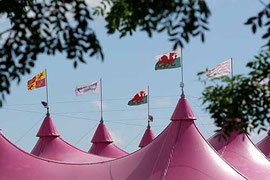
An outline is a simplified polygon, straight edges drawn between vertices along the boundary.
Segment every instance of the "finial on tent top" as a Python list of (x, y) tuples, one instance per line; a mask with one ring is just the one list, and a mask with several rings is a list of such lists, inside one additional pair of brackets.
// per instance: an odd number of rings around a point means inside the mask
[(104, 121), (103, 122), (103, 118), (102, 116), (100, 122), (102, 125)]
[(153, 116), (152, 115), (148, 115), (148, 124), (147, 129), (150, 129), (151, 125), (150, 127), (150, 122), (153, 122)]
[(182, 91), (181, 95), (181, 99), (184, 99), (185, 98), (184, 89), (184, 83), (182, 82), (181, 81), (180, 86)]
[(44, 107), (45, 109), (46, 107), (47, 111), (46, 116), (49, 117), (50, 116), (48, 103), (43, 101), (41, 103)]
[(148, 120), (147, 130), (148, 129), (152, 128), (151, 127), (150, 125), (150, 121)]

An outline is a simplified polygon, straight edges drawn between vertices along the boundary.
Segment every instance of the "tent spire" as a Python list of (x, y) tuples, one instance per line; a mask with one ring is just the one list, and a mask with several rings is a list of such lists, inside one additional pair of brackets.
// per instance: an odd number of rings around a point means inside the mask
[(39, 137), (49, 137), (47, 136), (55, 137), (59, 137), (60, 135), (60, 134), (57, 129), (54, 123), (52, 118), (50, 117), (49, 108), (46, 102), (42, 102), (42, 103), (47, 110), (46, 116), (36, 136)]
[(171, 118), (172, 121), (190, 120), (196, 120), (196, 118), (186, 98), (182, 98), (182, 96), (180, 100), (179, 100), (177, 105)]
[(146, 130), (140, 142), (139, 147), (142, 148), (149, 144), (155, 137), (155, 136), (152, 130), (151, 131), (151, 127), (148, 120), (148, 125)]
[(100, 123), (97, 128), (95, 133), (91, 141), (93, 143), (112, 143), (113, 141), (110, 135), (110, 134), (107, 129), (104, 123), (102, 122), (104, 121), (100, 121)]

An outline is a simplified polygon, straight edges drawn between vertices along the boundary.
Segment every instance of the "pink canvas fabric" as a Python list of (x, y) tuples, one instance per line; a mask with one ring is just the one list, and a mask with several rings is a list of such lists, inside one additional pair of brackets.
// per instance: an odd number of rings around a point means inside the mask
[(209, 139), (209, 143), (213, 146), (220, 155), (222, 157), (231, 165), (241, 173), (249, 179), (259, 180), (260, 179), (269, 179), (270, 175), (270, 163), (260, 151), (256, 147), (251, 141), (247, 135), (238, 134), (237, 132), (233, 132), (230, 137), (226, 140), (218, 138), (216, 133), (213, 137)]
[(139, 147), (142, 148), (149, 144), (155, 137), (153, 132), (150, 127), (151, 126), (148, 126), (140, 142)]
[(92, 154), (90, 154), (81, 150), (80, 150), (66, 142), (62, 139), (60, 138), (60, 134), (55, 126), (52, 118), (48, 116), (46, 116), (36, 136), (40, 138), (39, 139), (36, 144), (31, 153), (37, 156), (52, 160), (68, 162), (87, 162), (91, 163), (104, 161), (109, 160), (111, 159), (109, 158), (102, 157)]
[(56, 127), (53, 122), (53, 120), (50, 116), (46, 116), (36, 136), (39, 137), (59, 137), (60, 135)]
[(267, 136), (258, 143), (257, 143), (256, 147), (257, 145), (257, 147), (267, 158), (268, 159), (270, 160), (270, 131), (268, 131)]
[(113, 141), (110, 134), (109, 133), (104, 123), (102, 121), (98, 126), (94, 135), (91, 141), (93, 143), (112, 143)]
[[(0, 133), (0, 166), (1, 168), (0, 179), (4, 179), (15, 180), (19, 179), (24, 180), (46, 180), (50, 179), (65, 180), (71, 180), (75, 179), (86, 180), (92, 179), (99, 180), (110, 180), (114, 179), (121, 180), (155, 180), (159, 179), (174, 180), (184, 179), (187, 180), (211, 180), (215, 179), (224, 180), (240, 180), (245, 178), (224, 161), (209, 145), (199, 132), (192, 119), (188, 119), (186, 113), (183, 120), (181, 116), (173, 117), (175, 118), (161, 134), (148, 145), (138, 151), (124, 157), (105, 162), (95, 163), (78, 163), (74, 164), (43, 159), (27, 153), (21, 150), (11, 143)], [(175, 111), (182, 111), (182, 108), (187, 108), (186, 99), (181, 99), (176, 107)]]
[(114, 144), (113, 145), (113, 141), (104, 123), (102, 121), (98, 126), (94, 135), (91, 141), (93, 143), (91, 147), (88, 152), (94, 154), (101, 156), (112, 158), (118, 158), (124, 156), (126, 156), (128, 153), (118, 147)]

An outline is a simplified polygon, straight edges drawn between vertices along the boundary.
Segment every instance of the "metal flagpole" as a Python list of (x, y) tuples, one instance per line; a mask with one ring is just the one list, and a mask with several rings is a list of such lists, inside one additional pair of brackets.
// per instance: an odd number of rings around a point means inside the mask
[(181, 92), (182, 90), (181, 98), (185, 98), (184, 91), (184, 82), (183, 67), (183, 60), (182, 47), (181, 48), (181, 56), (180, 61), (181, 59), (181, 65), (180, 63), (181, 67), (181, 84), (180, 82)]
[(47, 116), (50, 116), (49, 111), (49, 103), (48, 90), (48, 80), (47, 69), (45, 69), (45, 81), (46, 85), (45, 83), (46, 87), (46, 94), (47, 108), (46, 106), (47, 110)]
[(148, 87), (148, 91), (147, 89), (148, 93), (147, 97), (148, 109), (148, 115), (147, 120), (148, 118), (148, 124), (147, 128), (150, 128), (150, 124), (149, 113), (149, 85)]
[(102, 78), (100, 78), (100, 99), (101, 105), (100, 103), (101, 107), (101, 118), (100, 123), (103, 123), (103, 106), (102, 108), (103, 104), (102, 93)]
[(233, 78), (233, 60), (231, 56), (231, 78)]

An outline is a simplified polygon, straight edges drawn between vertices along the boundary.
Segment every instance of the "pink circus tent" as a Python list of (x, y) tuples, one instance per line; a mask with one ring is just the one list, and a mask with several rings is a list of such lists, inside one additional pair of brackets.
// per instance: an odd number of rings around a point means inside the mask
[(252, 142), (247, 135), (243, 135), (236, 132), (233, 132), (230, 137), (225, 140), (221, 137), (220, 141), (216, 133), (213, 137), (209, 139), (209, 143), (213, 146), (220, 155), (222, 157), (231, 165), (241, 173), (249, 179), (253, 179), (257, 180), (262, 179), (266, 179), (266, 177), (270, 177), (270, 163), (260, 151), (256, 147)]
[(258, 143), (257, 144), (257, 148), (268, 158), (266, 159), (270, 159), (270, 131), (268, 131), (267, 136)]
[(80, 150), (66, 142), (61, 138), (60, 139), (60, 134), (55, 126), (52, 118), (48, 115), (47, 115), (44, 120), (36, 136), (39, 137), (39, 138), (36, 144), (31, 153), (37, 156), (52, 160), (70, 162), (98, 162), (102, 161), (109, 160), (109, 158), (102, 157), (92, 154), (90, 154), (81, 150)]
[(28, 180), (40, 180), (55, 179), (59, 180), (76, 179), (85, 180), (91, 179), (106, 180), (110, 179), (125, 180), (154, 180), (158, 179), (175, 180), (181, 179), (196, 180), (201, 179), (206, 180), (211, 179), (228, 180), (240, 180), (245, 178), (219, 157), (217, 153), (209, 146), (207, 142), (200, 133), (194, 123), (195, 118), (186, 99), (181, 99), (179, 102), (171, 119), (172, 121), (164, 131), (148, 145), (141, 149), (133, 153), (121, 158), (99, 163), (75, 163), (56, 162), (47, 159), (43, 159), (27, 153), (21, 150), (11, 143), (0, 133), (0, 166), (1, 168), (0, 179), (6, 179), (13, 180), (17, 179)]
[(149, 144), (155, 137), (153, 131), (151, 129), (150, 125), (148, 125), (146, 130), (140, 142), (139, 147), (142, 148)]
[(91, 141), (93, 143), (90, 149), (89, 148), (89, 153), (95, 154), (101, 156), (112, 158), (118, 158), (127, 155), (128, 153), (118, 147), (114, 144), (112, 139), (103, 121), (101, 121), (97, 128), (95, 133)]

